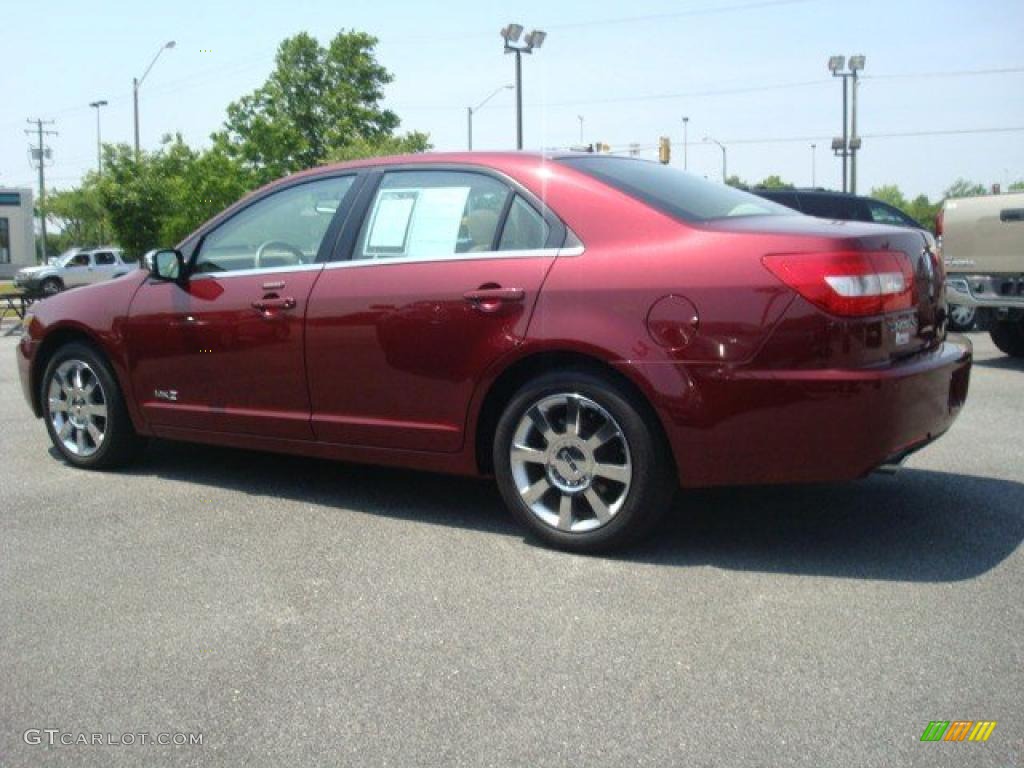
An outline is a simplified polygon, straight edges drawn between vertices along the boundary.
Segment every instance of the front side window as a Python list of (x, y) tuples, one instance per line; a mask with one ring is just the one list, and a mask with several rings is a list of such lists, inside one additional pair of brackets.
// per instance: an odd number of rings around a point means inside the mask
[(439, 258), (465, 253), (487, 252), (497, 250), (498, 229), (511, 190), (501, 182), (482, 174), (452, 171), (398, 171), (385, 174), (365, 219), (354, 254), (354, 259), (394, 259), (421, 260)]
[(209, 233), (203, 241), (193, 269), (198, 273), (212, 273), (254, 269), (273, 269), (314, 263), (329, 225), (354, 181), (354, 175), (307, 182), (276, 192), (244, 209)]
[(703, 221), (721, 218), (743, 216), (793, 214), (790, 209), (749, 193), (725, 185), (712, 182), (660, 163), (608, 156), (587, 155), (562, 158), (559, 162), (585, 173), (614, 188), (674, 217), (687, 221)]
[(90, 263), (88, 254), (77, 254), (68, 261), (66, 267), (88, 267)]

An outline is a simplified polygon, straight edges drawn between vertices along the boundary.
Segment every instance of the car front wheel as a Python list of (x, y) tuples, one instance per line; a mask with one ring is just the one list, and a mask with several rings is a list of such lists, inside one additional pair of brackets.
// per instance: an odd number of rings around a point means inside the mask
[(636, 541), (650, 530), (670, 503), (677, 483), (670, 452), (653, 417), (631, 392), (614, 380), (585, 371), (564, 371), (545, 375), (525, 385), (510, 402), (499, 421), (494, 440), (494, 466), (499, 488), (507, 505), (526, 526), (548, 544), (570, 551), (589, 552), (613, 549)]
[(39, 292), (41, 296), (46, 297), (52, 296), (62, 291), (63, 289), (63, 284), (58, 278), (46, 278), (40, 285)]
[(108, 469), (123, 465), (136, 457), (145, 443), (135, 432), (114, 375), (105, 359), (90, 346), (80, 343), (69, 343), (59, 349), (49, 361), (41, 382), (41, 400), (47, 429), (54, 446), (70, 464), (81, 468)]

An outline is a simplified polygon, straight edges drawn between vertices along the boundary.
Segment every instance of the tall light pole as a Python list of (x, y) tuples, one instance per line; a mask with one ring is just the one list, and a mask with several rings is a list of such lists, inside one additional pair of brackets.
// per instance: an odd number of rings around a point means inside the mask
[(511, 89), (515, 86), (511, 84), (507, 84), (496, 89), (475, 107), (467, 107), (468, 150), (473, 151), (473, 115), (495, 96), (502, 91)]
[(842, 158), (842, 191), (846, 192), (848, 188), (847, 159), (849, 154), (848, 144), (847, 113), (847, 84), (848, 74), (844, 72), (845, 56), (831, 56), (828, 61), (828, 68), (834, 77), (841, 77), (842, 87), (842, 136), (833, 139), (832, 146), (834, 154)]
[(811, 187), (816, 189), (816, 146), (815, 142), (810, 144), (811, 152), (811, 168), (812, 174)]
[(579, 122), (580, 133), (579, 138), (580, 145), (582, 146), (584, 142), (584, 116), (580, 115), (576, 115)]
[(848, 62), (852, 84), (852, 98), (850, 140), (849, 152), (850, 156), (850, 192), (856, 195), (857, 187), (857, 154), (861, 146), (861, 140), (857, 132), (857, 113), (858, 73), (865, 68), (865, 55), (855, 55), (850, 57)]
[(522, 83), (521, 58), (522, 54), (532, 54), (533, 50), (541, 47), (546, 38), (546, 32), (535, 29), (526, 35), (522, 43), (518, 42), (524, 30), (522, 24), (509, 24), (500, 31), (504, 41), (504, 50), (506, 54), (511, 53), (515, 55), (516, 116), (517, 149), (522, 150), (523, 144)]
[(682, 116), (683, 130), (683, 160), (684, 170), (688, 169), (688, 126), (689, 116)]
[(175, 41), (171, 40), (164, 44), (157, 52), (143, 74), (141, 78), (133, 78), (133, 96), (134, 118), (134, 146), (136, 159), (140, 152), (139, 113), (139, 104), (138, 97), (139, 89), (158, 59), (162, 52), (166, 49), (172, 49), (177, 45)]
[(727, 183), (727, 155), (726, 146), (717, 140), (706, 135), (703, 139), (704, 142), (711, 142), (717, 145), (722, 150), (722, 177), (723, 183)]
[(96, 109), (97, 139), (97, 157), (98, 173), (102, 176), (102, 162), (101, 139), (101, 130), (100, 109), (109, 103), (105, 100), (97, 100), (89, 104), (90, 107)]
[[(97, 130), (97, 164), (99, 177), (102, 177), (103, 170), (102, 159), (101, 125), (100, 114), (100, 109), (109, 103), (105, 100), (97, 100), (88, 105), (96, 110)], [(102, 213), (99, 222), (99, 239), (101, 244), (105, 240)]]

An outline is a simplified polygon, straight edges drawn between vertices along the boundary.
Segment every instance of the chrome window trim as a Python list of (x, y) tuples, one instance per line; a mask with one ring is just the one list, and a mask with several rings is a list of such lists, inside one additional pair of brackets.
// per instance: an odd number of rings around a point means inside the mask
[(573, 247), (551, 248), (499, 251), (481, 251), (419, 258), (397, 257), (362, 259), (328, 262), (325, 267), (327, 270), (363, 267), (413, 264), (458, 262), (462, 261), (537, 258), (547, 257), (552, 258), (581, 256), (585, 249), (582, 245)]
[(299, 272), (319, 270), (325, 268), (325, 262), (316, 263), (262, 268), (253, 268), (241, 270), (230, 270), (219, 272), (193, 273), (189, 277), (189, 281), (194, 281), (206, 279), (215, 279), (284, 273)]

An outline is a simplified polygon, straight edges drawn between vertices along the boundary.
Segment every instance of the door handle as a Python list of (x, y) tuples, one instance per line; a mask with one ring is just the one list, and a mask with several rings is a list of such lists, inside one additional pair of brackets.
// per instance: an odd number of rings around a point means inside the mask
[(296, 299), (289, 297), (284, 298), (264, 299), (258, 301), (254, 301), (251, 306), (255, 309), (262, 312), (266, 312), (277, 309), (284, 310), (294, 309), (297, 304)]
[(464, 293), (465, 300), (469, 302), (477, 309), (483, 312), (495, 312), (507, 303), (518, 303), (523, 301), (525, 297), (525, 290), (517, 288), (504, 288), (496, 287), (485, 287)]

